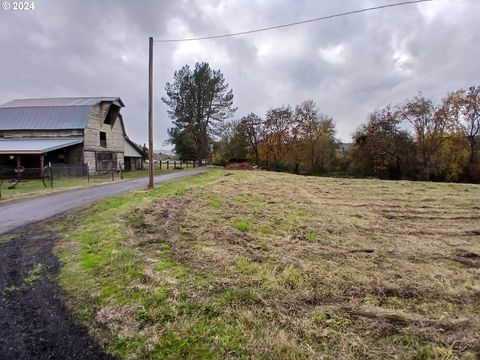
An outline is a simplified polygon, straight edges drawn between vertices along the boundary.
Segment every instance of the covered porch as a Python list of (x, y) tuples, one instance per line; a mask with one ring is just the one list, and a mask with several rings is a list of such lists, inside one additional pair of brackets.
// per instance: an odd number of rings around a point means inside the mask
[(83, 163), (81, 144), (84, 138), (55, 138), (20, 138), (0, 139), (0, 169), (11, 169), (23, 167), (26, 168), (43, 168), (50, 163), (53, 165), (79, 163)]

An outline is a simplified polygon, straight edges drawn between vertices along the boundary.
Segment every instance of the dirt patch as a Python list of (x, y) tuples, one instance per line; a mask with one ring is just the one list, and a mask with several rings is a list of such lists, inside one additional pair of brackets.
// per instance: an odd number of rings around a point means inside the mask
[(474, 252), (463, 250), (458, 250), (454, 252), (451, 258), (451, 259), (471, 268), (480, 268), (480, 255)]
[(59, 266), (58, 262), (52, 251), (57, 238), (55, 233), (44, 224), (35, 224), (27, 227), (23, 230), (12, 234), (12, 240), (0, 244), (0, 352), (2, 360), (13, 359), (111, 359), (89, 336), (87, 329), (77, 323), (63, 303), (63, 293), (55, 281)]
[(245, 163), (235, 163), (227, 164), (225, 167), (225, 169), (230, 170), (253, 170), (254, 168), (253, 166), (248, 163), (244, 162)]
[(470, 259), (480, 259), (480, 255), (476, 253), (468, 251), (463, 250), (459, 250), (455, 252), (455, 254), (456, 256), (465, 258)]
[(130, 332), (139, 330), (139, 324), (135, 321), (134, 316), (137, 310), (142, 309), (137, 305), (125, 305), (121, 306), (114, 306), (106, 307), (100, 310), (96, 315), (97, 320), (99, 323), (112, 329), (117, 329), (124, 334)]

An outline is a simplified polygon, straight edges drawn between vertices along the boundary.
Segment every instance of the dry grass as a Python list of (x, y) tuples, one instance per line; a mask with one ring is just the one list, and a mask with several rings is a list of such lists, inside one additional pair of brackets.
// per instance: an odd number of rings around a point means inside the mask
[[(121, 214), (123, 221), (106, 240), (102, 231), (91, 239), (89, 217), (80, 223), (63, 245), (64, 271), (63, 283), (72, 294), (85, 301), (76, 304), (98, 337), (112, 353), (124, 358), (166, 357), (171, 358), (341, 358), (345, 359), (364, 358), (475, 359), (480, 353), (480, 187), (471, 185), (422, 183), (306, 177), (275, 173), (242, 171), (231, 173), (217, 172), (199, 178), (195, 184), (182, 183), (165, 196), (125, 200), (119, 207), (99, 209), (95, 214), (96, 220)], [(105, 259), (91, 268), (83, 263), (87, 244), (94, 247), (94, 255), (110, 249)], [(73, 274), (78, 280), (71, 284)]]

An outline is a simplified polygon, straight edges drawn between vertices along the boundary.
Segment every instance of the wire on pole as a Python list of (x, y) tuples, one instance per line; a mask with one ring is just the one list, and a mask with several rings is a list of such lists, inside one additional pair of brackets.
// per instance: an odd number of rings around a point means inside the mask
[(338, 13), (320, 17), (299, 21), (285, 24), (238, 32), (232, 33), (189, 38), (169, 39), (163, 39), (153, 40), (157, 43), (166, 43), (183, 42), (204, 40), (225, 38), (256, 33), (301, 25), (303, 24), (315, 22), (356, 14), (377, 10), (407, 5), (417, 4), (419, 3), (435, 1), (436, 0), (413, 0), (409, 1), (406, 1), (361, 9), (346, 12)]

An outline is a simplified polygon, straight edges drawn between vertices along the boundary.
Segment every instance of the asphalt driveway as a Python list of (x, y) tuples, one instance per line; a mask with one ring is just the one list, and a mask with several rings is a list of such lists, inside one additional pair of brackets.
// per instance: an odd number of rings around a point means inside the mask
[[(135, 189), (144, 188), (148, 185), (148, 179), (143, 178), (111, 184), (100, 185), (87, 188), (65, 191), (44, 196), (12, 202), (0, 206), (0, 234), (58, 215), (75, 208), (81, 207), (93, 202)], [(178, 178), (199, 174), (205, 172), (206, 170), (197, 169), (160, 175), (155, 177), (155, 183), (159, 183)]]

